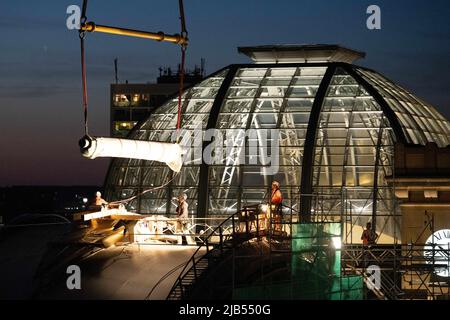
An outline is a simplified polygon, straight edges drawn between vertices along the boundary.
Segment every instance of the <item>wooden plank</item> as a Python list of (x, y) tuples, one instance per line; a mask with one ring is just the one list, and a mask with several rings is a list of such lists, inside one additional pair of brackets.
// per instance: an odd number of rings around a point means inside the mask
[(148, 215), (130, 214), (111, 214), (110, 217), (111, 219), (116, 220), (141, 220), (147, 218), (153, 217), (153, 215)]
[(86, 214), (83, 214), (83, 219), (84, 221), (88, 221), (90, 220), (104, 217), (109, 216), (112, 214), (107, 211), (109, 210), (104, 210), (106, 211), (99, 211)]
[(125, 211), (117, 209), (107, 209), (107, 210), (85, 213), (87, 214), (82, 214), (84, 221), (101, 218), (110, 217), (114, 220), (124, 219), (129, 220), (138, 220), (142, 219), (146, 217), (152, 217), (149, 215), (142, 215), (129, 213)]

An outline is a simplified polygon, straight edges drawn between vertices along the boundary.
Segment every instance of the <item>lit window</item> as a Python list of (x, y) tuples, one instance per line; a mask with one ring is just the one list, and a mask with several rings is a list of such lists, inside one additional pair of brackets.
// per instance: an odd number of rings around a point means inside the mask
[(131, 121), (123, 121), (119, 122), (115, 122), (114, 128), (116, 132), (117, 131), (127, 130), (127, 131), (132, 129), (136, 123), (137, 122)]
[(113, 105), (116, 106), (120, 107), (129, 106), (130, 102), (128, 96), (124, 94), (115, 94), (113, 97)]

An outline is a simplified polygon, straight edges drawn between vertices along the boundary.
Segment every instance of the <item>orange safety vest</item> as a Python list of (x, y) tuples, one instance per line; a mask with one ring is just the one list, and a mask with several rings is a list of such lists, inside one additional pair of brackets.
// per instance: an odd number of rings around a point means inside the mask
[[(281, 204), (283, 199), (282, 200), (282, 195), (280, 190), (278, 189), (272, 193), (271, 202), (271, 204), (279, 205)], [(278, 195), (277, 193), (278, 191)]]

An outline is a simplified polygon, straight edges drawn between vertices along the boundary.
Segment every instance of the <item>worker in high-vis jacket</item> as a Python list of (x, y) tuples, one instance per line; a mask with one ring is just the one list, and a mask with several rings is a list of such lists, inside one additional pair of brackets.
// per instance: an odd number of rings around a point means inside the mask
[(196, 244), (193, 238), (189, 235), (190, 231), (189, 232), (190, 227), (188, 209), (187, 196), (185, 193), (181, 193), (178, 197), (178, 204), (176, 209), (177, 217), (177, 221), (176, 232), (178, 235), (178, 244), (182, 244), (182, 237), (185, 236), (188, 244)]
[(282, 231), (282, 223), (281, 225), (282, 217), (282, 201), (283, 199), (282, 194), (280, 188), (280, 183), (277, 181), (273, 181), (271, 187), (271, 192), (270, 207), (272, 218), (274, 222), (274, 230), (277, 231)]
[(363, 245), (368, 246), (373, 245), (375, 244), (378, 237), (378, 234), (373, 231), (371, 222), (369, 222), (366, 224), (366, 228), (363, 232), (361, 236), (361, 240), (363, 241)]

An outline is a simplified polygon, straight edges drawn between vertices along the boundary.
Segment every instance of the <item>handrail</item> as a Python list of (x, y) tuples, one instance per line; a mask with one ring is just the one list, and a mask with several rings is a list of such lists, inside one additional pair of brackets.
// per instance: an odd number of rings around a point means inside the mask
[[(249, 233), (248, 214), (251, 207), (244, 207), (244, 208), (236, 212), (220, 223), (207, 237), (199, 246), (185, 265), (171, 289), (167, 297), (168, 300), (172, 294), (179, 285), (182, 293), (182, 282), (189, 270), (193, 269), (195, 279), (198, 278), (197, 274), (197, 270), (196, 266), (198, 262), (206, 257), (209, 253), (209, 242), (208, 240), (214, 236), (217, 236), (217, 231), (219, 234), (219, 243), (214, 245), (219, 245), (220, 252), (223, 253), (224, 236), (227, 236), (223, 234), (223, 225), (231, 220), (232, 226), (232, 233), (228, 235), (233, 235), (236, 233), (235, 222), (235, 218), (243, 212), (245, 212), (246, 233), (248, 238)], [(197, 254), (203, 246), (206, 246), (207, 253), (196, 260), (195, 258)], [(260, 235), (259, 234), (259, 226), (257, 226), (256, 231), (256, 236)], [(187, 268), (190, 264), (191, 261), (193, 265), (187, 271)], [(256, 220), (258, 224), (259, 217)]]
[(165, 280), (171, 275), (179, 269), (184, 265), (185, 265), (190, 262), (188, 261), (182, 263), (168, 271), (164, 276), (160, 278), (156, 284), (155, 284), (147, 295), (144, 300), (148, 300), (152, 294), (155, 289)]
[[(412, 297), (408, 298), (408, 291), (416, 291), (425, 290), (429, 298), (436, 299), (436, 295), (442, 294), (443, 290), (447, 291), (450, 286), (450, 282), (439, 282), (439, 292), (434, 292), (430, 285), (428, 278), (431, 274), (435, 272), (437, 267), (450, 265), (450, 256), (447, 263), (438, 264), (434, 258), (425, 256), (423, 252), (430, 251), (437, 253), (447, 251), (449, 250), (434, 248), (430, 250), (425, 248), (426, 244), (417, 244), (393, 244), (389, 249), (389, 245), (374, 245), (365, 251), (370, 254), (365, 264), (378, 264), (382, 269), (380, 274), (381, 288), (387, 298), (392, 299), (404, 299), (406, 294), (407, 299), (415, 299)], [(353, 267), (354, 262), (362, 261), (362, 256), (365, 246), (353, 244), (342, 248), (343, 255), (342, 258), (348, 268), (352, 270), (359, 269), (365, 270), (365, 267)], [(440, 262), (444, 262), (447, 260), (440, 260)], [(391, 267), (393, 263), (395, 267)]]
[(172, 293), (176, 288), (179, 284), (181, 287), (181, 283), (184, 277), (187, 272), (185, 272), (191, 261), (192, 261), (192, 267), (190, 268), (194, 267), (195, 269), (196, 260), (195, 262), (195, 257), (200, 250), (203, 246), (206, 246), (207, 252), (208, 254), (209, 250), (209, 246), (208, 239), (212, 237), (215, 234), (216, 230), (222, 227), (222, 225), (229, 221), (231, 219), (232, 219), (233, 227), (233, 234), (234, 232), (234, 217), (241, 211), (239, 211), (230, 216), (217, 226), (208, 236), (198, 247), (195, 251), (182, 270), (179, 275), (177, 279), (171, 289), (169, 293), (167, 298), (169, 298)]
[[(253, 205), (242, 208), (224, 220), (211, 232), (196, 250), (186, 263), (184, 267), (171, 289), (167, 297), (168, 300), (172, 294), (179, 285), (183, 295), (182, 281), (191, 269), (194, 271), (194, 276), (195, 280), (198, 278), (197, 273), (197, 263), (209, 254), (209, 242), (208, 240), (214, 236), (219, 236), (219, 243), (213, 244), (219, 246), (220, 253), (223, 254), (224, 248), (223, 246), (224, 242), (223, 225), (231, 220), (232, 226), (232, 233), (225, 236), (235, 235), (236, 231), (234, 219), (244, 212), (245, 218), (243, 222), (245, 223), (245, 232), (246, 236), (245, 239), (250, 239), (249, 235), (252, 228), (251, 222), (249, 219), (249, 212), (255, 211), (256, 218), (254, 219), (256, 223), (256, 232), (255, 236), (259, 238), (261, 228), (258, 210), (258, 205)], [(206, 254), (197, 259), (195, 257), (203, 246), (206, 246)], [(292, 216), (292, 211), (298, 212), (297, 210), (289, 206), (283, 205), (283, 207), (290, 209)], [(190, 269), (186, 269), (191, 265)]]
[[(194, 284), (207, 268), (209, 264), (201, 265), (201, 261), (209, 261), (211, 249), (210, 248), (212, 237), (219, 237), (219, 241), (215, 240), (213, 248), (219, 257), (223, 255), (225, 250), (236, 246), (236, 235), (242, 231), (242, 241), (246, 241), (252, 237), (258, 237), (264, 234), (259, 232), (264, 229), (260, 227), (260, 221), (258, 207), (246, 207), (236, 212), (221, 222), (204, 240), (189, 259), (173, 285), (166, 299), (172, 299), (180, 296), (183, 298), (186, 294), (185, 289)], [(423, 255), (425, 244), (396, 244), (377, 244), (367, 247), (361, 244), (343, 244), (342, 252), (345, 252), (341, 258), (346, 267), (352, 271), (362, 275), (365, 282), (369, 281), (367, 277), (361, 270), (365, 268), (353, 266), (352, 263), (361, 262), (361, 254), (366, 253), (369, 261), (380, 265), (381, 268), (393, 268), (385, 264), (398, 263), (397, 268), (392, 270), (400, 273), (398, 276), (402, 277), (401, 273), (405, 272), (409, 272), (418, 270), (416, 266), (409, 267), (413, 260), (421, 262), (420, 266), (427, 265), (431, 268), (435, 266), (434, 261), (430, 266), (430, 260)], [(382, 287), (376, 290), (372, 290), (379, 299), (397, 299), (404, 293), (402, 289), (391, 276), (383, 271), (381, 273)], [(224, 225), (231, 222), (232, 226), (232, 231), (228, 234), (223, 233)], [(227, 247), (223, 244), (231, 238), (232, 242), (232, 247)], [(199, 252), (205, 245), (206, 253), (198, 256)], [(237, 216), (241, 227), (236, 228), (235, 220)], [(255, 214), (255, 218), (249, 219), (250, 214)], [(434, 247), (432, 250), (436, 252), (442, 251)], [(266, 228), (271, 228), (268, 224)], [(294, 211), (295, 209), (289, 208)]]

